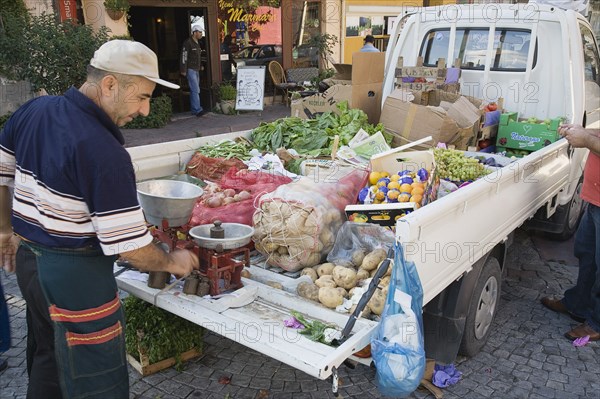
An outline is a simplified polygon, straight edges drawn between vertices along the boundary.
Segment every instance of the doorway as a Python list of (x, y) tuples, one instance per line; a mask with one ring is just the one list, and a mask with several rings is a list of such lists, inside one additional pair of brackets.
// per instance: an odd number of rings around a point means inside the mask
[(186, 8), (172, 7), (153, 7), (131, 6), (129, 13), (130, 33), (134, 40), (144, 43), (156, 53), (158, 57), (160, 77), (180, 85), (181, 90), (172, 90), (158, 85), (154, 93), (156, 97), (164, 93), (171, 98), (174, 113), (190, 112), (189, 93), (187, 79), (179, 74), (180, 54), (183, 42), (191, 35), (191, 24), (192, 18), (204, 18), (205, 26), (205, 33), (201, 41), (203, 70), (200, 71), (200, 98), (203, 109), (210, 110), (214, 107), (211, 88), (212, 84), (210, 65), (210, 44), (206, 38), (209, 34), (208, 29), (208, 9), (203, 7)]

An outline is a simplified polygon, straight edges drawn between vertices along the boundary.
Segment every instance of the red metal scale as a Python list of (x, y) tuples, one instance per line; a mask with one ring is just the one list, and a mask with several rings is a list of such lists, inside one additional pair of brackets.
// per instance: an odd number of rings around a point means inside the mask
[[(177, 249), (185, 249), (193, 251), (199, 257), (200, 269), (200, 275), (209, 279), (210, 283), (210, 296), (219, 295), (227, 291), (239, 289), (243, 286), (241, 279), (241, 273), (244, 267), (250, 266), (250, 250), (249, 245), (240, 248), (225, 250), (219, 245), (214, 249), (200, 248), (188, 233), (192, 226), (188, 224), (176, 227), (169, 227), (168, 220), (163, 220), (161, 228), (157, 227), (152, 230), (153, 237), (160, 242), (168, 245), (170, 251)], [(220, 226), (220, 222), (216, 222), (214, 227), (211, 228), (211, 238), (223, 238), (223, 230)]]

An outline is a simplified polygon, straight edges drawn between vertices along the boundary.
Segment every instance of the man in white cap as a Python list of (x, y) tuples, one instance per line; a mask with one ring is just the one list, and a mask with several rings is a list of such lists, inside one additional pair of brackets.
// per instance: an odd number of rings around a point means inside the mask
[(190, 109), (192, 114), (198, 117), (203, 116), (206, 112), (201, 105), (200, 98), (199, 72), (202, 67), (201, 59), (202, 49), (200, 43), (204, 30), (203, 26), (199, 24), (192, 25), (192, 34), (183, 44), (180, 63), (180, 73), (187, 78), (190, 91)]
[[(27, 366), (29, 377), (27, 398), (130, 398), (124, 339), (124, 317), (113, 272), (113, 264), (119, 255), (139, 269), (149, 271), (166, 271), (181, 277), (198, 267), (198, 259), (191, 251), (182, 250), (166, 253), (153, 243), (137, 198), (134, 169), (119, 127), (139, 116), (149, 114), (149, 102), (156, 83), (175, 89), (179, 87), (159, 78), (157, 56), (141, 43), (124, 40), (113, 40), (102, 45), (95, 53), (88, 67), (87, 80), (79, 89), (72, 87), (62, 96), (44, 96), (31, 100), (18, 109), (7, 122), (0, 136), (0, 262), (9, 272), (16, 267), (18, 283), (27, 304)], [(15, 189), (12, 197), (8, 187)]]

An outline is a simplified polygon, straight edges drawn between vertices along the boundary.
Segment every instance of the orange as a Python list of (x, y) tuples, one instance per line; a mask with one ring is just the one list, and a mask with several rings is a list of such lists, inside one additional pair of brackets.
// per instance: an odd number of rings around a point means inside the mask
[(395, 182), (399, 180), (400, 180), (400, 176), (396, 174), (392, 175), (391, 175), (390, 179), (394, 182)]
[(371, 185), (375, 185), (377, 183), (379, 179), (383, 177), (381, 173), (379, 172), (371, 172), (369, 176), (369, 182)]
[(398, 196), (398, 202), (408, 202), (410, 198), (410, 195), (407, 193), (403, 193)]
[(391, 181), (387, 186), (388, 189), (400, 189), (401, 185), (396, 181)]
[(386, 193), (382, 191), (377, 191), (375, 194), (375, 199), (382, 201), (383, 200), (386, 198)]
[(412, 195), (410, 198), (410, 202), (414, 202), (420, 204), (422, 200), (422, 195)]
[(414, 188), (419, 187), (424, 188), (425, 184), (422, 182), (414, 182), (410, 185)]
[(414, 195), (418, 195), (422, 196), (423, 192), (424, 194), (424, 189), (421, 187), (414, 187), (411, 193), (414, 197)]
[(400, 191), (404, 193), (411, 193), (413, 189), (411, 185), (406, 183), (400, 186)]

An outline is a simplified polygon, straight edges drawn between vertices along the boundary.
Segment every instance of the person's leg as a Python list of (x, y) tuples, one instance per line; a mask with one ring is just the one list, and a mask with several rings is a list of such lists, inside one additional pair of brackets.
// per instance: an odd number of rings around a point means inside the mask
[(569, 311), (575, 315), (584, 318), (589, 318), (592, 307), (592, 287), (598, 284), (598, 275), (597, 259), (598, 245), (596, 241), (599, 236), (598, 231), (599, 225), (594, 223), (594, 219), (600, 219), (600, 215), (598, 215), (598, 208), (590, 204), (587, 208), (582, 218), (578, 229), (575, 236), (574, 251), (575, 256), (579, 259), (579, 268), (577, 281), (575, 286), (565, 291), (562, 301)]
[(199, 75), (198, 71), (190, 69), (188, 69), (186, 74), (189, 86), (190, 92), (190, 101), (191, 113), (195, 115), (202, 112), (202, 108), (200, 104), (200, 100)]
[(586, 316), (587, 324), (596, 332), (600, 333), (600, 207), (594, 206), (590, 204), (588, 207), (588, 211), (593, 221), (595, 234), (594, 239), (589, 245), (595, 250), (594, 255), (594, 262), (595, 268), (591, 273), (592, 284), (590, 294), (590, 301)]
[(129, 399), (129, 386), (124, 334), (125, 324), (124, 314), (118, 294), (118, 289), (112, 271), (115, 258), (104, 256), (100, 250), (89, 250), (75, 251), (50, 249), (28, 244), (41, 254), (38, 258), (38, 273), (40, 284), (47, 301), (50, 305), (49, 312), (54, 328), (54, 343), (61, 387), (65, 397), (93, 399)]
[(54, 330), (48, 312), (48, 305), (45, 299), (38, 279), (37, 262), (35, 255), (27, 248), (22, 245), (18, 248), (16, 260), (17, 265), (16, 270), (17, 280), (19, 287), (27, 305), (27, 326), (28, 330), (27, 343), (27, 367), (29, 379), (27, 399), (44, 398), (53, 399), (62, 397), (58, 377), (57, 365), (54, 348)]

